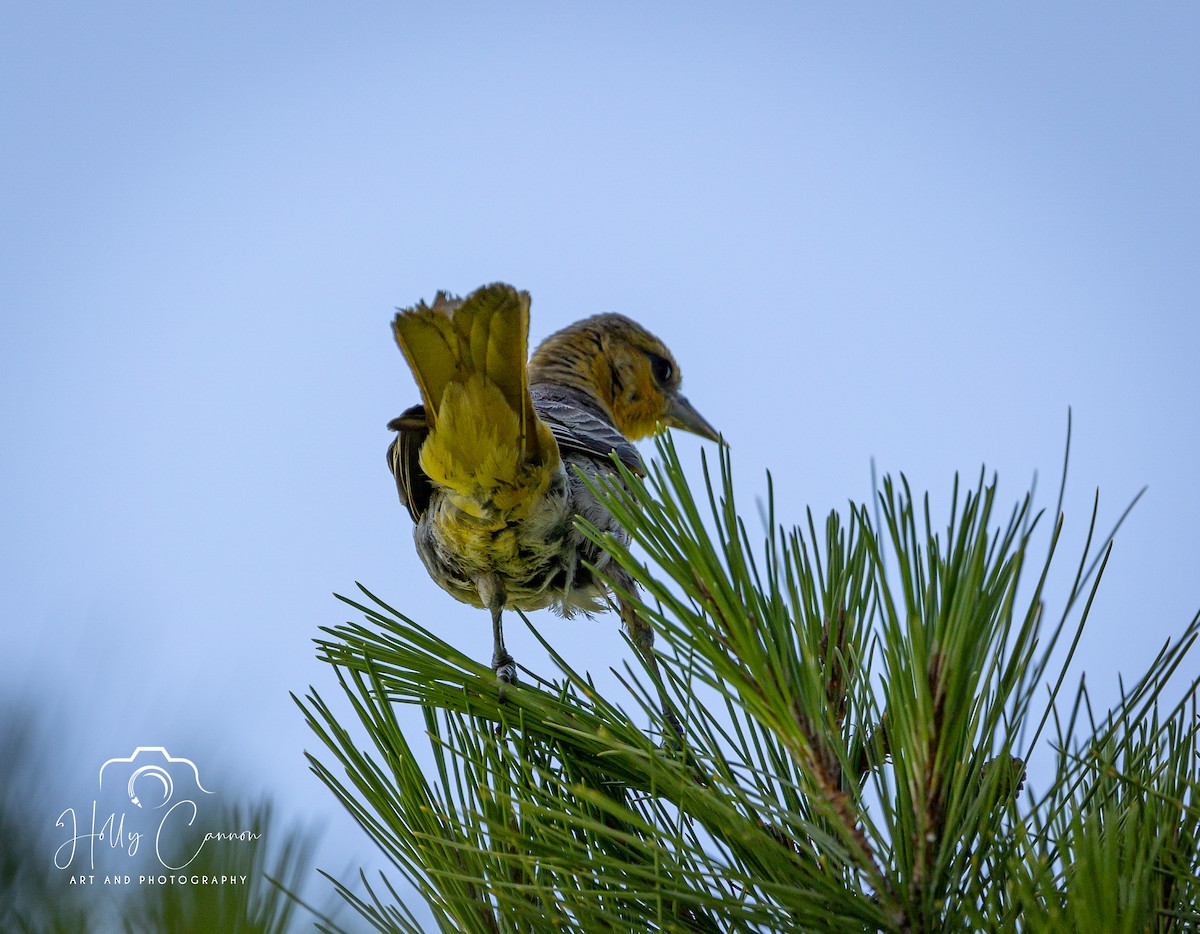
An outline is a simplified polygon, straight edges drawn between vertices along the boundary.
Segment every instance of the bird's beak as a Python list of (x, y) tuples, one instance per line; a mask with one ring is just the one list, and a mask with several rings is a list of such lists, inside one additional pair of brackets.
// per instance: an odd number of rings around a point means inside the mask
[(684, 396), (676, 394), (672, 397), (666, 413), (666, 423), (669, 427), (682, 429), (716, 442), (723, 443), (721, 437), (717, 431), (690, 403)]

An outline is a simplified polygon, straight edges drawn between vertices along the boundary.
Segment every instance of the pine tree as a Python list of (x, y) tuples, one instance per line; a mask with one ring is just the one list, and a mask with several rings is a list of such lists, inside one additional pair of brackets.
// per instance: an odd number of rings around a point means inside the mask
[[(1176, 704), (1164, 692), (1200, 632), (1198, 616), (1107, 713), (1094, 712), (1083, 679), (1068, 689), (1069, 669), (1112, 544), (1096, 534), (1096, 509), (1073, 583), (1054, 611), (1045, 590), (1063, 527), (1061, 490), (1054, 516), (1035, 511), (1032, 493), (1001, 517), (994, 481), (954, 490), (949, 521), (935, 527), (927, 496), (918, 501), (904, 481), (884, 480), (877, 501), (788, 531), (777, 525), (769, 489), (763, 535), (754, 537), (737, 511), (729, 456), (723, 450), (716, 478), (704, 467), (705, 497), (695, 498), (670, 440), (664, 438), (645, 481), (628, 473), (599, 493), (635, 539), (631, 550), (591, 530), (643, 588), (637, 603), (658, 634), (665, 690), (687, 726), (682, 744), (665, 729), (648, 672), (628, 673), (632, 712), (608, 699), (542, 640), (558, 672), (547, 681), (528, 675), (500, 701), (493, 672), (366, 591), (351, 604), (364, 619), (332, 628), (317, 642), (374, 748), (364, 751), (315, 690), (298, 703), (336, 763), (309, 755), (312, 767), (429, 906), (443, 931), (688, 931), (1180, 931), (1200, 929), (1200, 752), (1196, 678), (1187, 681)], [(421, 929), (386, 877), (342, 894), (381, 932)], [(425, 733), (406, 736), (398, 712), (413, 704), (424, 712)], [(1032, 554), (1035, 529), (1052, 520), (1044, 559)], [(426, 775), (416, 746), (428, 741), (436, 767)], [(1048, 764), (1027, 780), (1026, 761), (1033, 754)]]

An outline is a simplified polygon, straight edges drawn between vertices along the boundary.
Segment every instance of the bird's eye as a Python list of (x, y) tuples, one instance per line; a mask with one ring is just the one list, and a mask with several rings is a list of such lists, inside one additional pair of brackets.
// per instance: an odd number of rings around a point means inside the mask
[(661, 356), (654, 354), (649, 355), (652, 373), (655, 379), (660, 385), (665, 386), (671, 382), (675, 372), (674, 364), (669, 360)]

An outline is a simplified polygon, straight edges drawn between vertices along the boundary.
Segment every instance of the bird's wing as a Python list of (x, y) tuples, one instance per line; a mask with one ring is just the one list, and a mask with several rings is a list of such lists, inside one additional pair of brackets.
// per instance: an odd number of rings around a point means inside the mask
[(387, 427), (398, 433), (388, 449), (387, 458), (389, 467), (395, 479), (400, 500), (416, 523), (428, 507), (433, 488), (430, 480), (419, 465), (419, 454), (421, 447), (429, 433), (429, 426), (423, 405), (415, 405), (406, 410), (398, 417), (390, 421)]
[(535, 384), (529, 387), (535, 410), (540, 419), (549, 426), (562, 454), (576, 453), (605, 462), (614, 451), (622, 463), (637, 475), (644, 476), (645, 471), (642, 460), (635, 446), (627, 439), (605, 418), (595, 411), (593, 405), (570, 390), (549, 384)]

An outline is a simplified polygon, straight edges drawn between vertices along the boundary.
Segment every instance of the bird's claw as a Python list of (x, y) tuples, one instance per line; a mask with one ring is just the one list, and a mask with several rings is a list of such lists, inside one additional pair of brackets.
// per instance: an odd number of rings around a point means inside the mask
[(506, 654), (494, 656), (492, 662), (497, 678), (499, 690), (499, 698), (502, 703), (505, 699), (505, 686), (517, 683), (517, 672), (515, 662), (511, 655)]

